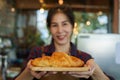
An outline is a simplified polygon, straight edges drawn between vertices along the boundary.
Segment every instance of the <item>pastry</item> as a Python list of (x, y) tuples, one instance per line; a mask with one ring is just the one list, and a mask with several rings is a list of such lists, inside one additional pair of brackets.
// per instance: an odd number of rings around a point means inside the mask
[(34, 66), (41, 67), (80, 67), (84, 65), (84, 62), (80, 59), (76, 57), (68, 55), (67, 53), (61, 52), (55, 52), (50, 56), (43, 56), (39, 58), (34, 58), (36, 59), (32, 60), (31, 64)]
[(31, 64), (34, 66), (38, 66), (36, 67), (40, 66), (39, 67), (51, 66), (50, 61), (50, 56), (43, 56), (39, 58), (35, 58), (35, 59), (31, 61)]

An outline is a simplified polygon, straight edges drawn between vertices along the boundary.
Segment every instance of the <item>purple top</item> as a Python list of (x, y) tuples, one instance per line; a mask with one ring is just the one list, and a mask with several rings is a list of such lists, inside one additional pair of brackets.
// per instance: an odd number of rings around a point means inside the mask
[[(54, 51), (55, 51), (55, 47), (53, 43), (50, 43), (52, 44), (42, 47), (35, 47), (32, 49), (28, 58), (27, 61), (31, 59), (38, 58), (36, 57), (41, 57), (43, 53), (48, 56), (51, 56)], [(81, 59), (82, 59), (86, 64), (87, 60), (92, 59), (91, 55), (88, 54), (84, 52), (77, 50), (76, 46), (72, 43), (70, 43), (71, 45), (70, 54), (73, 56), (77, 57)]]

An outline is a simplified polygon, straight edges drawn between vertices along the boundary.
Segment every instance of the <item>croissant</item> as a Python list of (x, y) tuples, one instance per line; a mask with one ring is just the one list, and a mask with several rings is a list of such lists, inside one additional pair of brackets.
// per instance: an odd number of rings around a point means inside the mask
[(34, 58), (36, 59), (32, 60), (31, 64), (34, 66), (44, 67), (47, 66), (51, 66), (50, 63), (50, 56), (43, 56), (39, 58)]
[(84, 65), (84, 62), (80, 59), (76, 57), (68, 55), (67, 53), (61, 52), (55, 52), (50, 56), (43, 56), (39, 58), (34, 58), (36, 59), (32, 60), (31, 64), (34, 66), (43, 67), (80, 67)]

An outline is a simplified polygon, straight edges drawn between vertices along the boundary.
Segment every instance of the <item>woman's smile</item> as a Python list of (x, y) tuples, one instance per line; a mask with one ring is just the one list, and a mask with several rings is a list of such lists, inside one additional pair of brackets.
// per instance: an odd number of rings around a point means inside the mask
[(51, 24), (50, 31), (53, 37), (53, 38), (57, 44), (59, 44), (64, 45), (69, 43), (70, 42), (70, 38), (72, 33), (72, 26), (67, 17), (65, 17), (67, 16), (62, 13), (58, 13), (54, 15), (52, 19)]
[(65, 38), (65, 35), (59, 35), (58, 34), (57, 39), (62, 40), (66, 39)]

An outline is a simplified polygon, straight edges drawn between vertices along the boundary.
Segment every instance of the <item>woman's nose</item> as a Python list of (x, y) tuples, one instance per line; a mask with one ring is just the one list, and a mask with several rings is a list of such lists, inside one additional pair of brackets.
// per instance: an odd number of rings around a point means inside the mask
[(58, 30), (56, 30), (60, 33), (63, 31), (62, 26), (58, 26)]

